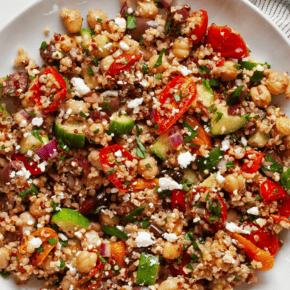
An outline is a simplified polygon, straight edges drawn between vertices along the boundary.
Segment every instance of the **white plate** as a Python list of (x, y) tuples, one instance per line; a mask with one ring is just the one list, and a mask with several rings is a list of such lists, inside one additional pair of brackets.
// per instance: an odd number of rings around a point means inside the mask
[[(21, 45), (28, 51), (30, 56), (34, 57), (37, 63), (41, 64), (38, 50), (43, 40), (52, 36), (54, 32), (65, 32), (64, 28), (59, 16), (59, 9), (64, 7), (80, 9), (86, 25), (86, 16), (88, 9), (93, 9), (98, 8), (107, 12), (108, 16), (114, 18), (115, 14), (119, 12), (119, 0), (39, 0), (34, 2), (20, 13), (12, 18), (0, 31), (0, 53), (1, 57), (0, 76), (4, 76), (13, 72), (13, 60), (17, 54), (17, 48)], [(193, 10), (204, 9), (208, 11), (210, 24), (213, 22), (219, 25), (226, 25), (238, 31), (244, 38), (247, 44), (252, 51), (251, 55), (256, 61), (267, 62), (272, 65), (272, 68), (281, 72), (287, 71), (290, 63), (290, 47), (287, 40), (269, 20), (267, 20), (257, 8), (246, 0), (179, 0), (177, 1), (189, 4)], [(284, 231), (282, 238), (286, 243), (276, 256), (274, 269), (266, 273), (259, 272), (259, 282), (251, 285), (246, 285), (236, 288), (238, 290), (247, 290), (251, 289), (260, 290), (285, 290), (290, 288), (288, 280), (290, 261), (290, 244), (288, 233)], [(11, 278), (5, 280), (0, 277), (0, 290), (37, 289), (41, 287), (38, 281), (33, 280), (29, 284), (20, 287), (16, 286)], [(51, 32), (47, 38), (43, 32), (45, 27), (49, 27)], [(283, 104), (283, 98), (277, 97), (273, 100), (278, 103)], [(285, 101), (286, 112), (290, 115), (290, 108)]]

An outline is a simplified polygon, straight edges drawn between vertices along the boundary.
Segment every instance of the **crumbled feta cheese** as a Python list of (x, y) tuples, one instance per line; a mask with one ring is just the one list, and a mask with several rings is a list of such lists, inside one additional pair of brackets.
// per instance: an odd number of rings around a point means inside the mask
[(258, 218), (257, 220), (256, 218), (256, 222), (261, 228), (265, 226), (267, 222), (267, 220), (262, 218)]
[(187, 167), (191, 162), (195, 161), (196, 157), (196, 154), (191, 155), (190, 151), (185, 153), (181, 153), (178, 157), (178, 162), (181, 168), (187, 168)]
[(236, 79), (235, 82), (237, 86), (241, 86), (243, 83), (241, 79)]
[(182, 75), (185, 76), (189, 75), (189, 74), (193, 72), (186, 67), (187, 66), (182, 66), (181, 71)]
[(121, 49), (124, 51), (128, 51), (130, 48), (126, 42), (125, 41), (121, 41), (119, 44)]
[(63, 241), (67, 241), (68, 239), (64, 234), (60, 233), (58, 235), (61, 240)]
[(32, 119), (32, 125), (34, 125), (40, 127), (43, 123), (43, 119), (41, 116), (40, 118), (36, 117)]
[[(126, 28), (126, 21), (125, 19), (120, 17), (116, 17), (115, 22), (116, 24), (122, 28)], [(129, 10), (130, 9), (132, 10), (130, 7), (128, 10), (128, 13), (130, 13)]]
[(27, 168), (23, 167), (21, 170), (16, 173), (17, 176), (21, 176), (27, 178), (25, 179), (29, 179), (30, 175), (31, 175), (29, 171), (25, 169)]
[(15, 171), (12, 171), (10, 174), (10, 178), (14, 178), (16, 174)]
[(128, 106), (129, 108), (133, 108), (134, 109), (133, 112), (135, 114), (137, 114), (139, 111), (140, 110), (139, 105), (141, 105), (143, 102), (144, 98), (142, 97), (140, 98), (136, 98), (133, 100), (129, 102), (128, 101)]
[(24, 119), (23, 119), (20, 124), (20, 127), (24, 127), (27, 126), (27, 121)]
[(231, 251), (226, 251), (224, 256), (223, 257), (223, 261), (226, 263), (234, 264), (235, 262), (235, 258), (234, 260), (233, 255)]
[(258, 207), (253, 207), (247, 210), (248, 215), (249, 214), (255, 215), (259, 215), (259, 212)]
[(115, 152), (115, 156), (118, 157), (122, 157), (122, 153), (121, 150), (119, 150)]
[(194, 201), (197, 202), (200, 198), (200, 194), (198, 193), (197, 193), (194, 198)]
[(45, 161), (38, 165), (38, 169), (39, 167), (43, 173), (45, 170), (45, 166), (46, 168), (47, 162)]
[(127, 14), (132, 14), (133, 12), (133, 10), (130, 6), (127, 11), (129, 13)]
[(112, 43), (107, 43), (109, 44), (104, 45), (104, 48), (108, 50), (109, 50), (112, 45)]
[(29, 150), (27, 151), (27, 155), (31, 157), (33, 153), (33, 151)]
[(34, 247), (35, 248), (39, 248), (42, 244), (42, 240), (39, 238), (33, 237), (33, 239), (29, 241), (28, 240), (28, 244)]
[(199, 217), (195, 217), (197, 218), (193, 219), (193, 222), (196, 223), (201, 220), (200, 219)]
[(183, 186), (175, 181), (169, 178), (163, 177), (159, 179), (159, 187), (158, 192), (160, 192), (164, 190), (171, 190), (178, 189), (182, 189)]
[(72, 109), (70, 108), (69, 108), (66, 113), (68, 115), (70, 115), (72, 113)]
[(111, 193), (118, 193), (120, 191), (116, 188), (112, 188), (111, 191)]
[(245, 137), (241, 137), (241, 142), (243, 146), (247, 146), (247, 141)]
[(231, 222), (230, 223), (226, 222), (226, 229), (230, 231), (231, 232), (233, 232), (245, 234), (250, 234), (250, 232), (242, 229), (243, 228), (238, 227), (235, 223)]
[(256, 68), (257, 71), (264, 71), (264, 67), (259, 64), (258, 64)]
[(216, 179), (221, 185), (223, 183), (225, 179), (218, 170), (216, 177)]
[(146, 232), (138, 232), (138, 235), (135, 240), (137, 247), (146, 247), (150, 246), (155, 243), (151, 238), (151, 234)]
[(170, 242), (174, 242), (179, 238), (175, 235), (177, 234), (171, 233), (164, 233), (163, 235), (166, 240)]
[(76, 91), (76, 94), (79, 96), (85, 95), (89, 93), (90, 92), (90, 88), (86, 85), (83, 79), (74, 77), (74, 78), (71, 79), (71, 83), (72, 83)]
[(227, 151), (230, 147), (230, 141), (228, 140), (224, 140), (223, 139), (222, 144), (221, 150), (223, 151)]

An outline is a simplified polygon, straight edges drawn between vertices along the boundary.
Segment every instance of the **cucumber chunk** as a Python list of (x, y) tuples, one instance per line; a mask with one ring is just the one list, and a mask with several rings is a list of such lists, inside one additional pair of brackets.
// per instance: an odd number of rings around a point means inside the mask
[(207, 187), (211, 188), (214, 187), (219, 186), (219, 183), (218, 183), (216, 178), (217, 174), (215, 173), (213, 174), (212, 174), (202, 182), (199, 186), (202, 187)]
[(269, 139), (264, 133), (257, 130), (248, 140), (248, 144), (252, 147), (258, 148), (262, 148), (267, 144)]
[(152, 255), (145, 253), (141, 253), (141, 255), (138, 268), (137, 273), (136, 283), (140, 285), (146, 285), (146, 286), (150, 285), (154, 285), (157, 278), (159, 266), (159, 259), (156, 257)]
[(93, 38), (91, 37), (95, 35), (95, 32), (92, 30), (84, 28), (82, 28), (81, 30), (80, 28), (80, 33), (83, 38)]
[(150, 147), (151, 152), (158, 156), (160, 159), (164, 161), (168, 159), (168, 155), (173, 152), (175, 151), (168, 136), (168, 131), (160, 135), (157, 139)]
[(246, 123), (247, 119), (237, 115), (228, 115), (228, 107), (220, 104), (216, 108), (215, 112), (212, 117), (210, 123), (210, 129), (212, 134), (215, 135), (224, 135), (232, 133), (238, 130), (243, 127)]
[(210, 89), (203, 83), (196, 85), (197, 89), (197, 95), (191, 106), (194, 107), (198, 107), (197, 103), (198, 101), (202, 102), (204, 107), (208, 108), (212, 105), (214, 104), (214, 95), (212, 89)]
[(181, 183), (195, 183), (196, 179), (197, 181), (197, 176), (195, 172), (190, 168), (185, 168), (187, 169), (183, 169), (182, 171), (184, 174), (184, 176)]
[(76, 211), (72, 209), (64, 208), (59, 211), (53, 215), (51, 221), (56, 224), (57, 224), (61, 231), (65, 232), (69, 237), (73, 237), (75, 232), (76, 232), (83, 228), (88, 229), (90, 223), (89, 219), (77, 211)]
[(6, 110), (6, 108), (5, 104), (0, 104), (0, 113), (2, 113), (1, 117), (0, 118), (3, 120), (7, 119), (5, 118), (11, 117), (10, 113)]
[(26, 199), (28, 195), (37, 195), (39, 191), (36, 188), (32, 183), (30, 187), (30, 188), (27, 189), (17, 194), (22, 198), (23, 203), (24, 202), (25, 202)]
[[(64, 145), (66, 145), (70, 148), (84, 148), (85, 142), (85, 134), (83, 133), (84, 127), (84, 123), (80, 121), (68, 122), (64, 124), (62, 124), (56, 120), (55, 125), (55, 135), (58, 140), (62, 141)], [(74, 133), (76, 132), (82, 132), (80, 133)]]
[(125, 114), (119, 115), (118, 111), (117, 113), (113, 113), (110, 124), (108, 132), (108, 134), (112, 134), (112, 133), (117, 136), (120, 136), (125, 134), (127, 135), (131, 133), (134, 125), (134, 120), (129, 116)]
[(46, 135), (40, 137), (42, 140), (42, 142), (38, 139), (32, 135), (28, 135), (27, 137), (23, 137), (20, 142), (20, 152), (21, 154), (25, 154), (30, 150), (34, 152), (36, 152), (44, 145), (50, 142), (47, 134), (44, 134)]

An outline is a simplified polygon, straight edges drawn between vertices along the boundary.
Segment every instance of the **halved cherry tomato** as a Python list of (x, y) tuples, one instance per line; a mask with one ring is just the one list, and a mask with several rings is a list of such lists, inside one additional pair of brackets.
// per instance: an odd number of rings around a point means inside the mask
[(142, 56), (140, 55), (128, 53), (123, 53), (125, 54), (122, 54), (118, 57), (116, 59), (110, 66), (107, 72), (106, 71), (106, 76), (112, 76), (117, 75), (126, 70), (130, 69), (131, 66), (136, 62), (141, 59)]
[(138, 179), (131, 183), (130, 188), (131, 189), (135, 191), (138, 191), (143, 190), (147, 188), (148, 189), (152, 189), (159, 185), (159, 179), (150, 179), (152, 180), (139, 178)]
[[(130, 183), (126, 184), (125, 185), (126, 181), (124, 177), (120, 176), (120, 174), (117, 168), (116, 161), (115, 153), (120, 150), (122, 154), (122, 165), (126, 166), (126, 161), (133, 161), (134, 157), (125, 149), (120, 145), (116, 144), (117, 145), (113, 145), (106, 147), (102, 148), (100, 152), (99, 157), (103, 170), (106, 174), (110, 181), (120, 190), (124, 191), (128, 191), (130, 188)], [(132, 168), (128, 168), (129, 173)]]
[(248, 256), (251, 261), (254, 260), (261, 263), (262, 267), (257, 270), (267, 271), (273, 268), (274, 264), (274, 258), (267, 252), (259, 248), (249, 240), (245, 238), (239, 234), (235, 233), (229, 233), (232, 238), (236, 240), (242, 245)]
[(288, 197), (282, 200), (282, 205), (279, 210), (279, 214), (282, 216), (287, 218), (288, 219), (290, 215), (290, 198)]
[(23, 162), (25, 167), (31, 174), (32, 175), (38, 175), (44, 173), (38, 166), (38, 164), (29, 158), (28, 158), (21, 154), (15, 154), (12, 156), (12, 160), (18, 160)]
[[(241, 168), (242, 171), (251, 174), (257, 172), (259, 169), (262, 161), (264, 157), (264, 155), (262, 152), (256, 151), (253, 149), (249, 150), (248, 149), (245, 153), (245, 158), (249, 159), (250, 160), (248, 163), (248, 161), (243, 164)], [(250, 161), (251, 162), (251, 165), (249, 166), (248, 167)]]
[(207, 11), (203, 10), (200, 10), (196, 12), (193, 12), (193, 16), (198, 18), (198, 23), (194, 29), (191, 34), (191, 36), (196, 36), (196, 39), (191, 42), (195, 45), (198, 44), (202, 40), (206, 33), (208, 24), (208, 16)]
[[(196, 85), (193, 80), (189, 77), (177, 76), (168, 84), (162, 92), (159, 99), (160, 106), (155, 112), (154, 118), (155, 122), (158, 126), (157, 134), (161, 134), (166, 131), (175, 124), (178, 119), (184, 114), (192, 103), (196, 96), (197, 91), (196, 89)], [(167, 107), (171, 104), (170, 108)]]
[[(63, 101), (65, 98), (67, 90), (67, 85), (65, 81), (61, 75), (52, 67), (47, 67), (40, 75), (35, 81), (29, 90), (29, 92), (31, 95), (29, 99), (35, 102), (40, 109), (45, 113), (48, 113), (56, 110)], [(42, 94), (41, 95), (40, 89), (43, 85), (39, 80), (42, 75), (48, 75), (50, 74), (53, 76), (55, 80), (54, 87), (56, 90), (55, 92), (51, 94), (51, 98), (52, 98), (51, 102), (48, 107), (44, 108), (41, 102), (41, 98)]]
[(279, 215), (270, 215), (269, 218), (273, 219), (274, 223), (278, 224), (285, 228), (289, 229), (290, 227), (290, 222), (287, 217)]
[(288, 196), (284, 190), (283, 187), (268, 179), (260, 183), (260, 194), (263, 199), (263, 201), (271, 201), (278, 200), (284, 198), (288, 198)]
[(173, 211), (175, 208), (182, 211), (185, 211), (185, 206), (186, 208), (185, 201), (185, 197), (187, 193), (186, 191), (182, 190), (173, 190), (172, 192), (171, 207)]
[(183, 267), (190, 263), (191, 259), (191, 258), (188, 252), (188, 247), (183, 253), (181, 260), (181, 262), (178, 266), (178, 269), (177, 269), (172, 265), (170, 265), (170, 269), (172, 276), (176, 277), (176, 276), (180, 275), (184, 275)]
[(123, 241), (120, 241), (112, 243), (110, 248), (111, 250), (111, 256), (120, 267), (124, 268), (126, 264), (125, 262), (126, 254), (126, 247), (124, 242)]
[(239, 33), (226, 26), (219, 26), (212, 24), (208, 29), (208, 34), (206, 42), (211, 45), (211, 46), (215, 52), (220, 52), (222, 57), (241, 59), (245, 58), (249, 56), (249, 50), (246, 45), (243, 39)]

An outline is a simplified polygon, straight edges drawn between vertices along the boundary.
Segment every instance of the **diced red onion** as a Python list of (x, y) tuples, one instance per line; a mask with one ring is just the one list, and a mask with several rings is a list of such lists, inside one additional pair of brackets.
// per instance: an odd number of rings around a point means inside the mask
[(120, 12), (121, 17), (125, 18), (125, 14), (129, 7), (127, 1), (124, 1), (124, 2), (121, 7)]
[(154, 117), (155, 115), (155, 109), (151, 109), (149, 119), (150, 117), (150, 121), (153, 123), (155, 123)]
[(53, 140), (46, 144), (36, 152), (39, 157), (44, 160), (47, 161), (57, 156), (58, 154), (57, 144), (56, 140)]
[(79, 210), (80, 213), (83, 214), (93, 214), (95, 212), (96, 206), (96, 202), (94, 197), (87, 197), (83, 203), (81, 203)]
[(84, 169), (84, 173), (87, 174), (88, 174), (90, 165), (89, 161), (84, 157), (76, 157), (71, 161), (77, 163), (78, 165)]
[(160, 0), (158, 1), (162, 2), (163, 6), (163, 8), (170, 8), (170, 4), (165, 0)]
[(56, 182), (60, 182), (61, 180), (60, 176), (52, 170), (48, 172), (48, 175)]
[(102, 243), (101, 246), (101, 256), (104, 257), (110, 257), (111, 255), (111, 250), (110, 243), (106, 242), (104, 243)]
[(169, 130), (169, 138), (173, 147), (176, 149), (183, 143), (183, 136), (182, 136), (180, 128), (176, 125)]
[(238, 115), (240, 111), (241, 107), (241, 104), (238, 104), (228, 107), (228, 114), (231, 115)]
[(95, 111), (91, 113), (90, 112), (89, 119), (90, 117), (93, 121), (105, 119), (110, 119), (110, 117), (104, 112), (96, 110), (97, 111)]
[(139, 41), (140, 35), (145, 33), (146, 30), (152, 27), (155, 28), (159, 26), (159, 24), (151, 19), (144, 18), (140, 17), (136, 17), (136, 27), (137, 28), (128, 30), (128, 34), (130, 34), (134, 40)]
[(2, 185), (6, 185), (6, 183), (10, 182), (12, 169), (17, 171), (21, 170), (24, 166), (24, 164), (22, 161), (18, 161), (18, 160), (16, 161), (12, 161), (7, 164), (2, 170), (0, 174), (0, 184)]
[(28, 123), (31, 123), (34, 117), (36, 117), (35, 115), (31, 115), (28, 113), (34, 113), (34, 111), (32, 110), (26, 110), (26, 113), (24, 110), (20, 110), (22, 111), (19, 111), (19, 115), (20, 114), (26, 119)]

